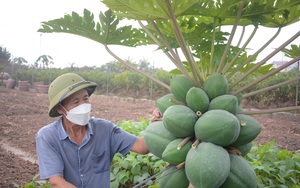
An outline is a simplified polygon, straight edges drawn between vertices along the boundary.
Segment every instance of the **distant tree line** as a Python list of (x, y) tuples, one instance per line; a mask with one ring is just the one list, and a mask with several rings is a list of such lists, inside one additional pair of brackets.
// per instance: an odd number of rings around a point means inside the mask
[[(153, 97), (153, 95), (159, 96), (167, 92), (163, 87), (142, 75), (132, 70), (123, 64), (116, 61), (109, 62), (100, 66), (86, 67), (75, 67), (74, 64), (70, 64), (70, 67), (64, 68), (54, 68), (51, 66), (54, 62), (52, 57), (48, 55), (40, 55), (35, 62), (30, 64), (27, 60), (22, 57), (17, 57), (13, 58), (9, 51), (4, 47), (0, 46), (0, 72), (6, 72), (10, 74), (11, 78), (16, 81), (23, 80), (27, 80), (31, 85), (35, 82), (42, 81), (46, 84), (50, 84), (56, 77), (64, 73), (71, 72), (77, 73), (86, 79), (98, 83), (98, 92), (102, 94), (107, 94), (132, 95), (136, 97), (147, 96)], [(147, 60), (142, 60), (138, 63), (128, 60), (126, 61), (139, 69), (169, 85), (170, 76), (171, 74), (166, 70), (154, 68)]]
[[(89, 66), (81, 67), (75, 67), (73, 66), (65, 68), (38, 68), (25, 65), (27, 64), (10, 63), (5, 67), (5, 71), (9, 73), (13, 79), (17, 81), (22, 80), (27, 80), (32, 86), (34, 82), (42, 81), (46, 84), (50, 84), (56, 77), (64, 73), (70, 72), (74, 72), (80, 75), (85, 79), (97, 83), (98, 85), (97, 89), (98, 93), (111, 95), (112, 94), (117, 94), (122, 96), (143, 97), (153, 98), (154, 97), (161, 96), (168, 91), (164, 88), (151, 80), (140, 74), (132, 70), (126, 66), (121, 63), (113, 61), (103, 65), (99, 67), (87, 67)], [(169, 85), (171, 73), (162, 69), (158, 69), (151, 66), (149, 62), (143, 60), (136, 64), (134, 63), (130, 63), (151, 75)]]
[[(92, 81), (98, 84), (97, 91), (99, 94), (137, 97), (146, 97), (152, 99), (156, 99), (170, 92), (163, 87), (119, 62), (115, 61), (109, 62), (100, 66), (86, 67), (76, 67), (71, 64), (70, 67), (64, 68), (51, 68), (53, 61), (52, 56), (44, 55), (40, 56), (31, 66), (25, 59), (21, 57), (11, 59), (11, 55), (6, 48), (0, 47), (0, 72), (4, 71), (9, 73), (13, 79), (17, 81), (22, 80), (27, 80), (32, 84), (35, 82), (42, 81), (46, 84), (50, 84), (56, 77), (64, 73), (70, 72), (74, 72), (82, 76), (84, 79)], [(275, 105), (279, 106), (285, 103), (287, 105), (291, 103), (296, 103), (298, 106), (299, 93), (299, 80), (292, 83), (266, 92), (264, 92), (248, 98), (248, 100), (259, 106), (266, 106)], [(280, 72), (275, 76), (265, 80), (251, 88), (246, 90), (244, 93), (249, 93), (255, 91), (289, 80), (299, 77), (299, 68), (297, 67), (287, 72)], [(170, 78), (175, 71), (168, 72), (162, 69), (154, 68), (147, 60), (140, 60), (140, 63), (131, 62), (127, 60), (130, 64), (160, 80), (168, 85), (170, 84)], [(236, 87), (240, 87), (249, 83), (256, 79), (258, 75), (248, 77)]]

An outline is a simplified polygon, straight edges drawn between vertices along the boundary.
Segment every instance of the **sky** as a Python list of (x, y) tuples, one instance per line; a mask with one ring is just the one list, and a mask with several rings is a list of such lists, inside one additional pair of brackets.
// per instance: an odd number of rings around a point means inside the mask
[[(68, 67), (72, 64), (79, 67), (86, 66), (99, 66), (115, 60), (104, 48), (102, 44), (93, 41), (89, 39), (74, 35), (59, 33), (40, 33), (36, 31), (41, 27), (41, 22), (63, 17), (65, 14), (69, 14), (73, 11), (82, 14), (85, 7), (97, 16), (101, 12), (108, 10), (100, 0), (8, 0), (10, 1), (0, 0), (0, 46), (5, 47), (11, 54), (13, 58), (18, 57), (24, 57), (31, 65), (37, 60), (40, 55), (50, 55), (53, 59), (54, 63), (53, 67)], [(138, 47), (134, 48), (130, 47), (116, 46), (111, 46), (111, 50), (123, 59), (129, 59), (137, 63), (141, 60), (146, 60), (157, 68), (161, 68), (168, 70), (175, 68), (174, 64), (160, 51), (156, 51), (156, 46)], [(299, 31), (300, 23), (296, 23), (283, 29), (280, 35), (276, 39), (266, 50), (262, 52), (258, 59), (262, 59), (290, 37)], [(249, 45), (249, 54), (253, 53), (267, 41), (276, 31), (276, 29), (259, 28), (258, 34), (255, 38)], [(281, 52), (269, 61), (277, 61), (288, 60)], [(292, 44), (300, 45), (300, 38), (298, 37)], [(252, 31), (252, 27), (246, 30), (246, 35)]]

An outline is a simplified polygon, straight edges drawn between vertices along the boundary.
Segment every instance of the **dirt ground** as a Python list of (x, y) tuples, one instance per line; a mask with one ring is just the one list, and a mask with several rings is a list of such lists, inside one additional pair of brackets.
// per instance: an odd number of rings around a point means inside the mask
[[(48, 99), (46, 94), (36, 93), (33, 91), (26, 92), (15, 89), (8, 89), (0, 86), (0, 166), (0, 188), (13, 187), (12, 183), (24, 184), (32, 179), (38, 172), (38, 166), (36, 161), (35, 144), (35, 133), (43, 126), (56, 120), (56, 118), (51, 118), (47, 116), (48, 106)], [(152, 112), (156, 104), (152, 101), (144, 99), (136, 99), (130, 98), (122, 99), (115, 97), (109, 97), (95, 94), (92, 98), (93, 109), (92, 116), (99, 117), (109, 120), (115, 123), (125, 120), (129, 120), (138, 121), (140, 117), (151, 118)], [(260, 145), (271, 140), (275, 139), (278, 146), (284, 149), (292, 151), (300, 150), (300, 120), (299, 116), (284, 114), (279, 114), (255, 116), (256, 119), (261, 123), (262, 131), (255, 141)]]

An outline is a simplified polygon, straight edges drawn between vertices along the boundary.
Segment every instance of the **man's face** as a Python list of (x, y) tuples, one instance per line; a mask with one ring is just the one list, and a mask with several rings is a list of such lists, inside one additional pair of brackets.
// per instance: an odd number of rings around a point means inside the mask
[(64, 108), (68, 111), (84, 103), (90, 103), (89, 98), (89, 97), (88, 93), (86, 89), (82, 89), (80, 90), (63, 100), (62, 104)]

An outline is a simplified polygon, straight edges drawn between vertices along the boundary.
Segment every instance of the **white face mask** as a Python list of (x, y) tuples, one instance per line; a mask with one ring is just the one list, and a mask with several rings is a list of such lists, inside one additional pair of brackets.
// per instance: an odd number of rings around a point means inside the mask
[(68, 111), (63, 107), (66, 111), (67, 112), (66, 117), (68, 120), (77, 125), (84, 126), (88, 123), (89, 119), (90, 119), (91, 105), (90, 103), (84, 103), (74, 108), (69, 111)]

